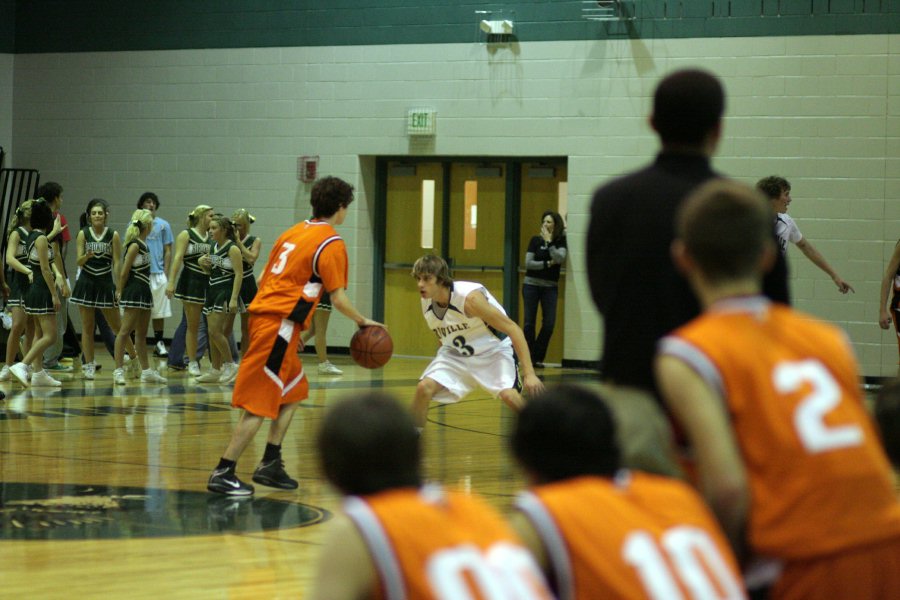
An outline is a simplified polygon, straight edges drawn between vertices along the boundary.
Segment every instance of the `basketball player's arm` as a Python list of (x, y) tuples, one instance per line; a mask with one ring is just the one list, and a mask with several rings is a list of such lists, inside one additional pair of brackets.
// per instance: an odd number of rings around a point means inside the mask
[(900, 264), (900, 241), (895, 246), (893, 253), (883, 277), (881, 287), (879, 317), (879, 324), (882, 329), (889, 329), (892, 318), (889, 310), (890, 292), (893, 287), (893, 282)]
[(523, 332), (519, 326), (506, 315), (490, 304), (483, 293), (470, 293), (466, 299), (464, 309), (466, 316), (479, 318), (491, 327), (508, 335), (512, 342), (513, 348), (518, 358), (523, 377), (524, 389), (531, 395), (539, 394), (544, 388), (543, 384), (534, 371), (529, 350)]
[(849, 291), (856, 292), (847, 282), (842, 279), (826, 260), (822, 254), (804, 237), (796, 245), (804, 254), (813, 263), (830, 276), (841, 293), (845, 294)]
[(543, 542), (532, 523), (524, 513), (519, 510), (514, 510), (508, 517), (509, 524), (513, 528), (534, 558), (543, 573), (547, 576), (548, 580), (551, 579), (551, 566)]
[(168, 280), (166, 290), (166, 294), (170, 299), (174, 297), (175, 284), (179, 270), (182, 265), (185, 253), (187, 248), (189, 237), (188, 231), (186, 230), (178, 234), (175, 243), (175, 253), (170, 265), (170, 269), (167, 275)]
[(355, 525), (347, 517), (338, 517), (332, 523), (331, 528), (320, 554), (318, 565), (313, 581), (312, 600), (353, 600), (371, 597), (379, 582), (367, 547)]
[(685, 362), (673, 356), (663, 355), (657, 357), (655, 366), (657, 380), (662, 397), (679, 425), (684, 429), (696, 462), (700, 491), (717, 517), (739, 559), (744, 555), (745, 539), (744, 534), (749, 508), (749, 488), (745, 469), (724, 407), (726, 402)]
[(356, 309), (345, 292), (344, 288), (340, 287), (330, 291), (331, 300), (333, 307), (357, 324), (358, 327), (372, 326), (385, 327), (385, 325), (365, 317)]

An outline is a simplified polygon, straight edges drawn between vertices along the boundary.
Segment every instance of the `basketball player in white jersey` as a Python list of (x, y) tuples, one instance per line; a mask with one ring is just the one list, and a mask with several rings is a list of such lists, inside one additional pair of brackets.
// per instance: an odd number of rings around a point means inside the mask
[(426, 322), (441, 343), (435, 358), (425, 370), (417, 386), (413, 406), (413, 414), (417, 429), (421, 432), (425, 424), (427, 410), (431, 399), (443, 403), (454, 403), (470, 392), (480, 387), (517, 411), (523, 404), (521, 390), (533, 395), (543, 390), (543, 384), (535, 373), (523, 331), (507, 315), (502, 306), (484, 286), (477, 282), (452, 281), (447, 263), (440, 257), (426, 254), (415, 262), (411, 275), (416, 279)]

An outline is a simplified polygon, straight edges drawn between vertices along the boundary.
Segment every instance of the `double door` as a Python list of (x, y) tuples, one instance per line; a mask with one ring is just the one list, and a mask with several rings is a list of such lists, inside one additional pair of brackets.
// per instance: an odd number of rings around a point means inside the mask
[[(547, 209), (557, 210), (565, 175), (565, 164), (551, 167), (506, 161), (476, 162), (438, 160), (413, 163), (387, 161), (385, 172), (385, 237), (383, 253), (384, 319), (392, 334), (396, 355), (433, 356), (438, 342), (426, 326), (422, 315), (421, 302), (411, 268), (416, 259), (425, 254), (439, 254), (451, 264), (453, 279), (481, 282), (492, 293), (514, 319), (521, 315), (521, 273), (518, 265), (523, 264), (528, 241), (539, 232), (540, 214)], [(562, 353), (562, 297), (561, 292), (556, 329), (547, 361), (557, 363)], [(541, 177), (529, 177), (531, 168), (540, 169)]]

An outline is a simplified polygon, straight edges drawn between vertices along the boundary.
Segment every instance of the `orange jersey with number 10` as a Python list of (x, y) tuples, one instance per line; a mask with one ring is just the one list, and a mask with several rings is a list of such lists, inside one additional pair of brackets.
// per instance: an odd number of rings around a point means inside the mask
[(659, 351), (682, 359), (723, 396), (748, 474), (751, 502), (747, 536), (752, 549), (765, 556), (788, 560), (809, 559), (900, 537), (900, 506), (892, 488), (892, 471), (863, 403), (857, 366), (844, 333), (838, 329), (758, 296), (719, 301), (706, 313), (662, 340)]
[(331, 225), (323, 221), (307, 220), (295, 225), (280, 236), (272, 248), (255, 297), (248, 309), (253, 314), (270, 315), (294, 321), (306, 325), (323, 292), (346, 287), (348, 278), (348, 260), (344, 242)]
[(395, 489), (364, 497), (348, 497), (343, 509), (359, 530), (368, 548), (381, 582), (381, 597), (390, 600), (412, 599), (421, 600), (453, 600), (459, 598), (473, 598), (499, 600), (549, 600), (551, 596), (538, 567), (511, 527), (480, 499), (457, 492), (448, 492), (437, 486), (429, 485), (419, 489)]

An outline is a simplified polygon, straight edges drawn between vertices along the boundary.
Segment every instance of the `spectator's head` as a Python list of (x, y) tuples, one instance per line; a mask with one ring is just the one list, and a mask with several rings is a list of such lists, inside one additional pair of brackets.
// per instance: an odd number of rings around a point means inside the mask
[(42, 197), (34, 201), (31, 208), (30, 222), (32, 229), (42, 231), (46, 233), (52, 230), (54, 221), (53, 210), (50, 203)]
[(53, 212), (58, 211), (61, 205), (63, 190), (62, 186), (55, 182), (49, 181), (41, 184), (37, 191), (37, 196), (44, 199), (49, 205)]
[(874, 415), (878, 425), (883, 445), (888, 456), (895, 468), (900, 468), (900, 380), (895, 380), (883, 386), (877, 397), (874, 409)]
[(759, 180), (756, 185), (757, 189), (765, 195), (770, 200), (778, 199), (786, 191), (791, 191), (791, 185), (785, 178), (776, 175), (772, 175)]
[(150, 210), (154, 215), (160, 206), (160, 202), (157, 195), (153, 192), (147, 191), (141, 195), (137, 203), (137, 209), (143, 209)]
[(565, 225), (561, 215), (553, 210), (545, 210), (541, 218), (542, 226), (548, 217), (553, 220), (553, 224), (552, 239), (555, 241), (565, 235)]
[(702, 147), (711, 139), (717, 140), (721, 129), (721, 120), (725, 105), (725, 94), (719, 79), (710, 73), (699, 69), (687, 69), (675, 72), (665, 77), (658, 85), (655, 91), (651, 119), (651, 124), (665, 146)]
[(715, 283), (761, 277), (771, 266), (774, 256), (774, 242), (772, 232), (773, 217), (770, 206), (759, 192), (743, 184), (723, 179), (717, 179), (703, 185), (690, 194), (679, 211), (676, 222), (676, 239), (672, 248), (678, 266), (689, 273), (695, 267), (707, 282)]
[(328, 480), (345, 495), (368, 495), (395, 488), (421, 486), (419, 438), (409, 411), (403, 407), (391, 396), (384, 393), (372, 392), (341, 401), (327, 412), (318, 434), (317, 443), (321, 467)]
[(415, 278), (431, 275), (435, 277), (435, 282), (440, 285), (449, 288), (453, 287), (453, 282), (447, 262), (441, 257), (434, 255), (424, 255), (415, 261), (411, 274)]
[(313, 218), (320, 219), (329, 219), (342, 208), (347, 208), (354, 201), (353, 186), (339, 178), (330, 176), (318, 179), (312, 187), (310, 201), (313, 211)]
[(612, 477), (620, 467), (620, 451), (617, 440), (616, 427), (611, 411), (603, 398), (585, 388), (570, 383), (547, 388), (543, 393), (529, 401), (519, 414), (510, 441), (512, 453), (535, 483), (548, 483), (586, 475)]

